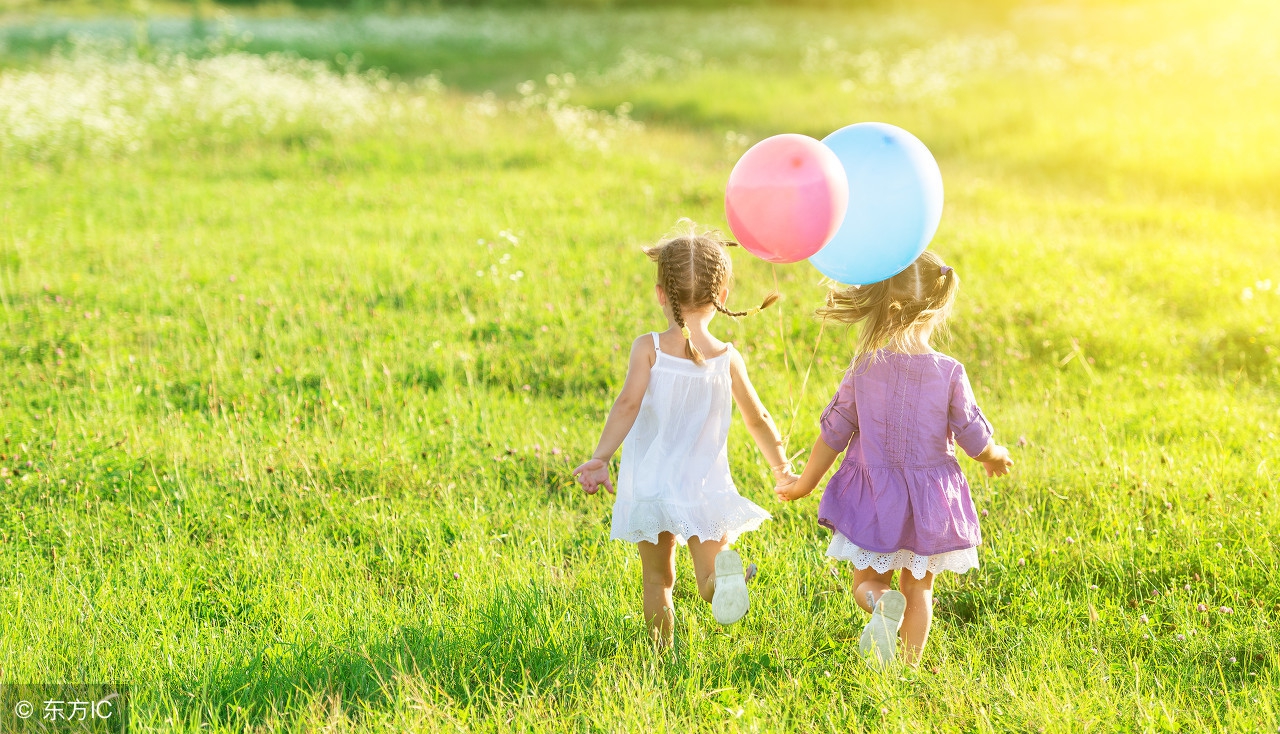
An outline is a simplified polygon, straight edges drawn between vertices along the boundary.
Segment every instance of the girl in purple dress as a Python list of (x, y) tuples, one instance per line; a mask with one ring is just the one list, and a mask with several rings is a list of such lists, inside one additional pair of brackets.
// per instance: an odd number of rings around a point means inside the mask
[[(983, 464), (989, 476), (1003, 476), (1012, 465), (1008, 450), (992, 440), (993, 429), (978, 406), (963, 365), (929, 346), (934, 332), (944, 326), (959, 287), (959, 276), (931, 252), (925, 252), (903, 272), (879, 283), (833, 292), (819, 318), (862, 326), (854, 357), (832, 401), (821, 415), (821, 434), (799, 481), (775, 489), (784, 502), (809, 495), (843, 451), (846, 457), (828, 484), (819, 505), (819, 523), (834, 532), (827, 555), (854, 563), (855, 601), (872, 615), (860, 638), (860, 650), (883, 667), (894, 659), (899, 637), (905, 662), (915, 665), (927, 641), (932, 615), (932, 589), (935, 573), (948, 570), (961, 573), (978, 566), (977, 547), (981, 541), (978, 518), (952, 444)], [(891, 589), (894, 571), (899, 571), (899, 592)]]

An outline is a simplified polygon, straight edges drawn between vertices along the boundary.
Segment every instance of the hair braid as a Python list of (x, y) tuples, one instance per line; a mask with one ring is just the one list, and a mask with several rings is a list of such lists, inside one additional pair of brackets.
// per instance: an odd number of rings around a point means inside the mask
[(760, 306), (743, 311), (731, 311), (717, 301), (715, 303), (715, 307), (717, 311), (723, 314), (734, 318), (752, 315), (769, 307), (781, 299), (781, 294), (775, 292), (771, 292), (765, 297)]
[(739, 312), (729, 310), (719, 299), (720, 294), (729, 284), (732, 278), (732, 263), (725, 248), (738, 244), (725, 239), (715, 232), (698, 234), (695, 226), (690, 220), (681, 220), (684, 231), (644, 251), (657, 266), (659, 284), (665, 293), (672, 319), (680, 329), (686, 343), (685, 353), (696, 364), (705, 364), (705, 358), (692, 341), (685, 315), (685, 310), (712, 307), (715, 311), (734, 317), (750, 315), (775, 303), (781, 297), (776, 293), (770, 293), (758, 307)]
[(693, 344), (683, 313), (681, 302), (687, 300), (689, 295), (678, 280), (674, 267), (659, 268), (663, 271), (664, 281), (663, 286), (671, 309), (673, 318), (685, 339), (685, 353), (694, 363), (700, 365), (705, 362), (704, 356)]

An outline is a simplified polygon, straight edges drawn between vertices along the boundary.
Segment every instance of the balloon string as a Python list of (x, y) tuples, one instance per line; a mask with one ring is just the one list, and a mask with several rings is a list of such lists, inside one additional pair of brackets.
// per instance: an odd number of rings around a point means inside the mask
[[(788, 349), (782, 312), (783, 308), (777, 308), (778, 316), (778, 334), (782, 347), (784, 363), (784, 370), (787, 376), (788, 399), (794, 421), (796, 406), (794, 399), (793, 383), (788, 353)], [(775, 264), (771, 264), (775, 292), (781, 293)]]
[[(820, 323), (820, 330), (814, 345), (804, 376), (802, 383), (799, 400), (802, 404), (810, 375), (825, 329), (825, 318)], [(783, 440), (784, 446), (788, 446), (794, 427), (798, 411), (793, 408), (791, 420), (787, 431)], [(795, 455), (798, 456), (800, 452)]]

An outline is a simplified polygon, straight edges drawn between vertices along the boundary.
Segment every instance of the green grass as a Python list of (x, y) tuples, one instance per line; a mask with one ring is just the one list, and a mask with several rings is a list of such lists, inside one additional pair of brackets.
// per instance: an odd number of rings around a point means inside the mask
[[(0, 508), (0, 681), (125, 681), (133, 686), (137, 730), (386, 731), (1276, 731), (1280, 724), (1279, 512), (1280, 279), (1274, 42), (1280, 14), (1264, 4), (1238, 1), (1223, 12), (1182, 2), (974, 10), (876, 7), (856, 12), (450, 13), (451, 22), (482, 27), (508, 61), (472, 67), (467, 58), (494, 50), (476, 41), (425, 65), (391, 66), (400, 75), (434, 68), (449, 88), (426, 96), (428, 116), (333, 131), (304, 126), (267, 134), (149, 131), (138, 151), (6, 153), (0, 187), (0, 383), (4, 506)], [(750, 616), (731, 628), (716, 627), (680, 559), (678, 656), (654, 656), (645, 642), (636, 551), (608, 540), (609, 503), (576, 491), (567, 470), (590, 451), (623, 374), (628, 341), (663, 322), (651, 296), (652, 267), (639, 251), (683, 216), (722, 225), (722, 186), (743, 143), (783, 130), (818, 134), (866, 118), (913, 129), (938, 155), (949, 197), (935, 247), (964, 278), (948, 352), (965, 362), (1000, 439), (1015, 447), (1015, 473), (996, 483), (966, 464), (985, 530), (979, 571), (939, 580), (935, 631), (920, 670), (877, 676), (859, 662), (850, 568), (827, 563), (814, 500), (779, 507), (743, 425), (734, 425), (729, 454), (741, 490), (776, 516), (738, 545), (760, 567)], [(798, 447), (810, 445), (853, 340), (810, 319), (825, 291), (807, 264), (773, 267), (737, 253), (734, 303), (750, 304), (777, 282), (787, 299), (775, 312), (714, 326), (743, 350), (762, 396)], [(515, 81), (567, 70), (579, 77), (569, 102), (609, 110), (629, 101), (644, 130), (620, 130), (604, 152), (565, 138), (542, 107), (511, 112)], [(47, 62), (17, 41), (50, 21), (14, 20), (4, 27), (10, 69), (41, 70)], [(909, 80), (898, 86), (861, 75), (851, 57), (872, 48)], [(921, 95), (923, 69), (947, 77), (941, 92)], [(968, 57), (990, 41), (1005, 50), (990, 64)], [(682, 56), (682, 33), (696, 34), (699, 57)], [(1076, 59), (1061, 69), (1035, 67), (1030, 58)], [(579, 31), (596, 33), (594, 51), (572, 42)]]

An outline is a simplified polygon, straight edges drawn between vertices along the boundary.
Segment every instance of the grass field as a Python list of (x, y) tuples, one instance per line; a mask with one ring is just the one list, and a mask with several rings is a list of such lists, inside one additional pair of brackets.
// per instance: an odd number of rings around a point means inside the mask
[[(246, 15), (214, 42), (190, 37), (190, 21), (12, 15), (0, 21), (0, 477), (0, 682), (115, 681), (132, 684), (136, 731), (1277, 731), (1280, 726), (1280, 443), (1280, 173), (1280, 12), (1272, 2), (1080, 2), (1054, 5), (886, 4), (855, 11), (451, 12), (404, 16)], [(855, 654), (862, 620), (849, 595), (850, 568), (827, 563), (814, 500), (781, 507), (741, 423), (730, 436), (730, 456), (741, 491), (775, 514), (738, 546), (759, 568), (750, 616), (730, 629), (716, 626), (679, 560), (680, 654), (657, 658), (646, 646), (636, 551), (608, 540), (609, 504), (575, 489), (568, 468), (589, 454), (624, 370), (628, 341), (664, 323), (651, 298), (652, 267), (639, 251), (684, 216), (723, 227), (722, 185), (745, 146), (777, 131), (817, 135), (869, 118), (910, 128), (934, 150), (948, 197), (935, 247), (964, 279), (948, 351), (966, 363), (999, 439), (1015, 448), (1016, 472), (996, 483), (966, 464), (985, 529), (981, 570), (939, 580), (935, 632), (920, 670), (876, 675)], [(808, 264), (772, 267), (738, 253), (733, 303), (749, 304), (777, 283), (787, 298), (778, 310), (717, 327), (744, 352), (758, 388), (797, 448), (810, 446), (853, 339), (810, 318), (825, 289)]]

